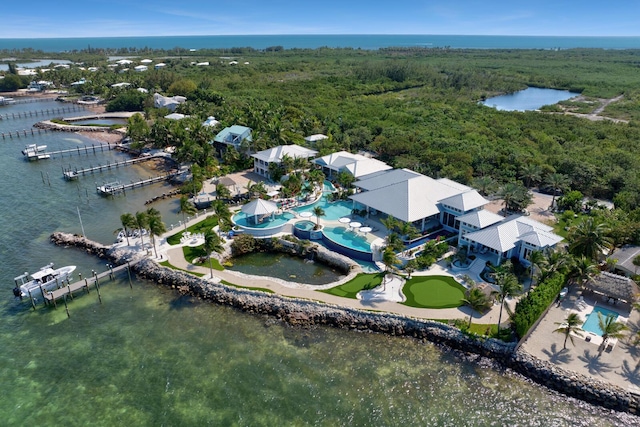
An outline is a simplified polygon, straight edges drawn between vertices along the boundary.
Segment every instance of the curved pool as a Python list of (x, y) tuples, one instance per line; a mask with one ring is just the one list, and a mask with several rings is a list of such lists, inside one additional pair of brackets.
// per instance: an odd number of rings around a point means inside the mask
[(331, 220), (338, 220), (339, 218), (351, 215), (353, 207), (353, 201), (344, 201), (329, 202), (324, 195), (317, 202), (312, 204), (295, 208), (293, 210), (298, 213), (306, 211), (312, 212), (315, 207), (321, 207), (326, 214), (320, 218), (322, 219)]
[(373, 257), (373, 254), (371, 250), (371, 245), (366, 239), (366, 238), (354, 232), (347, 229), (346, 227), (339, 226), (337, 227), (325, 227), (322, 232), (323, 234), (323, 241), (326, 246), (338, 252), (346, 255), (352, 258), (367, 261), (372, 261)]
[(280, 215), (269, 216), (258, 222), (254, 222), (254, 217), (251, 215), (247, 216), (244, 212), (239, 212), (232, 217), (232, 221), (237, 225), (249, 229), (262, 229), (273, 228), (282, 226), (295, 217), (292, 213), (286, 212), (279, 214)]

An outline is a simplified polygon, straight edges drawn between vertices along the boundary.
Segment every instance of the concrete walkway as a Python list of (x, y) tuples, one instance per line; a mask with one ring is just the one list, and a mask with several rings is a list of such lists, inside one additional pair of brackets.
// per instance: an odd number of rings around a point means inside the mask
[[(337, 286), (336, 283), (318, 286), (302, 284), (269, 277), (253, 276), (228, 270), (218, 271), (213, 269), (213, 278), (208, 267), (202, 267), (194, 265), (184, 258), (182, 246), (192, 244), (192, 240), (187, 240), (179, 245), (169, 245), (166, 241), (167, 237), (176, 233), (180, 230), (176, 227), (156, 239), (156, 250), (151, 246), (149, 236), (144, 236), (144, 249), (140, 244), (140, 238), (129, 238), (130, 248), (146, 251), (147, 255), (158, 262), (167, 261), (174, 266), (189, 272), (204, 274), (203, 278), (207, 278), (217, 283), (222, 280), (244, 287), (254, 287), (268, 289), (280, 295), (322, 302), (340, 306), (366, 310), (382, 311), (416, 318), (445, 320), (464, 319), (468, 320), (471, 310), (466, 306), (444, 309), (431, 309), (410, 307), (397, 302), (399, 290), (404, 282), (402, 278), (396, 276), (396, 286), (387, 285), (384, 292), (376, 291), (373, 298), (354, 299), (341, 297), (317, 291)], [(480, 317), (478, 313), (473, 312), (473, 323), (480, 324), (494, 324), (498, 322), (500, 308), (499, 304), (494, 304), (489, 311)], [(450, 274), (438, 264), (426, 271), (419, 273), (423, 275), (434, 275)], [(187, 227), (202, 221), (210, 213), (191, 218), (187, 222)], [(505, 308), (503, 315), (503, 321), (507, 321), (508, 315)], [(509, 305), (513, 308), (515, 301), (508, 301)], [(125, 240), (118, 245), (127, 246)], [(157, 251), (158, 257), (154, 258)], [(185, 229), (183, 224), (180, 228)], [(397, 287), (398, 291), (394, 292)]]

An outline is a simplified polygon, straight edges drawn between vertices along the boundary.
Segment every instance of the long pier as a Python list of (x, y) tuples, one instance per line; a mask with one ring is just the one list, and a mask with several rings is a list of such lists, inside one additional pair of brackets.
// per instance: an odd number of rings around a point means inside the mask
[(96, 190), (99, 194), (107, 196), (112, 196), (116, 194), (122, 193), (126, 193), (126, 190), (135, 189), (133, 188), (141, 187), (155, 183), (165, 181), (176, 175), (172, 173), (170, 174), (164, 175), (150, 178), (134, 182), (128, 183), (130, 184), (112, 183), (106, 184), (101, 186), (97, 186)]
[(93, 144), (90, 146), (79, 146), (75, 148), (62, 150), (52, 151), (35, 152), (29, 151), (25, 154), (23, 151), (23, 154), (27, 160), (39, 160), (39, 156), (45, 156), (42, 158), (49, 158), (55, 155), (59, 155), (64, 156), (64, 154), (75, 155), (87, 154), (108, 151), (116, 149), (116, 147), (109, 144), (101, 144), (97, 145)]
[(10, 139), (14, 139), (14, 137), (17, 139), (26, 138), (32, 136), (41, 135), (39, 134), (51, 132), (51, 130), (45, 129), (36, 128), (32, 128), (28, 130), (27, 129), (12, 131), (5, 133), (0, 133), (3, 140)]
[(64, 107), (54, 108), (42, 110), (28, 111), (18, 112), (12, 113), (0, 114), (0, 120), (6, 120), (26, 118), (30, 117), (49, 116), (62, 114), (66, 113), (82, 111), (86, 111), (86, 105), (79, 106), (73, 103), (72, 105)]
[[(132, 287), (131, 272), (131, 267), (142, 260), (140, 259), (132, 263), (123, 264), (116, 267), (108, 265), (109, 270), (102, 273), (98, 273), (94, 271), (92, 276), (80, 280), (74, 283), (67, 282), (67, 286), (62, 286), (55, 290), (45, 293), (44, 298), (45, 306), (52, 303), (57, 309), (57, 300), (64, 299), (64, 303), (68, 317), (70, 317), (69, 309), (67, 303), (67, 297), (74, 299), (74, 292), (81, 290), (85, 290), (88, 295), (92, 287), (96, 290), (101, 304), (102, 300), (100, 289), (100, 280), (107, 278), (114, 280), (116, 273), (126, 270), (128, 274), (129, 285)], [(35, 301), (33, 298), (30, 302), (35, 310)]]
[(104, 165), (100, 165), (83, 169), (71, 169), (63, 170), (63, 177), (67, 180), (72, 180), (77, 179), (81, 175), (92, 174), (96, 172), (101, 172), (104, 170), (109, 170), (113, 168), (116, 168), (128, 166), (138, 163), (149, 161), (157, 156), (147, 156), (145, 157), (140, 157), (128, 160), (112, 163), (108, 163)]

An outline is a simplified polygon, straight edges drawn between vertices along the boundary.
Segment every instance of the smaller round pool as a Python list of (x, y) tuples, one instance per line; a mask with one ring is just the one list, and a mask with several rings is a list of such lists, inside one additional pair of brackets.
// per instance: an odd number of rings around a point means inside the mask
[(295, 228), (296, 228), (303, 231), (310, 231), (315, 227), (315, 223), (311, 221), (305, 220), (304, 221), (300, 221), (296, 223), (295, 224)]

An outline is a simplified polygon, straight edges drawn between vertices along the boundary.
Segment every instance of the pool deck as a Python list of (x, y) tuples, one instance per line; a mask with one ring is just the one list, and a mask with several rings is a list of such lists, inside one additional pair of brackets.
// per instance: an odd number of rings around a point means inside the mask
[[(640, 394), (640, 347), (632, 344), (633, 337), (640, 328), (640, 313), (636, 310), (631, 311), (628, 304), (619, 303), (615, 305), (609, 304), (599, 295), (592, 293), (581, 294), (580, 290), (573, 288), (560, 304), (554, 304), (522, 345), (524, 350), (542, 360), (548, 361), (566, 369), (614, 384), (635, 393)], [(567, 350), (563, 350), (564, 334), (554, 332), (571, 312), (577, 312), (584, 320), (596, 304), (620, 314), (621, 320), (627, 319), (626, 323), (630, 330), (625, 332), (627, 336), (619, 340), (609, 348), (601, 348), (602, 338), (594, 334), (584, 333), (582, 337), (573, 337), (575, 345), (568, 339)], [(580, 295), (585, 302), (584, 306), (578, 302)]]

